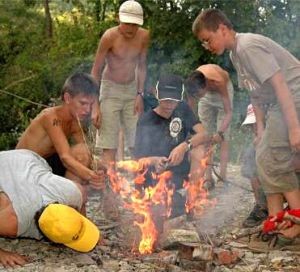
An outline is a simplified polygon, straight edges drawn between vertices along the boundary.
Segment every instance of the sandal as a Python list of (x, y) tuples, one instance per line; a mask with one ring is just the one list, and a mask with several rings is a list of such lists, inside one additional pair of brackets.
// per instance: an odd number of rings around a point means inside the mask
[(300, 254), (300, 242), (297, 240), (288, 238), (282, 235), (277, 233), (267, 234), (261, 232), (257, 235), (252, 235), (249, 243), (247, 247), (253, 251), (258, 252), (262, 252), (266, 253), (275, 250), (283, 250), (292, 251), (298, 254)]

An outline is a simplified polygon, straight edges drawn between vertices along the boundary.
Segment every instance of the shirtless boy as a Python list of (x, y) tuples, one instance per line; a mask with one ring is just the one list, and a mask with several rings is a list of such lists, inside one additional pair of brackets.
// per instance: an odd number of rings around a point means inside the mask
[[(46, 159), (49, 164), (52, 168), (54, 173), (68, 178), (77, 182), (84, 182), (88, 181), (96, 190), (102, 186), (103, 177), (103, 173), (94, 171), (89, 168), (90, 160), (90, 154), (84, 142), (84, 136), (79, 121), (90, 115), (93, 102), (97, 99), (98, 85), (90, 75), (83, 73), (77, 73), (70, 76), (66, 81), (63, 87), (62, 94), (62, 105), (44, 109), (31, 123), (21, 137), (16, 147), (18, 149), (28, 149), (33, 151)], [(69, 141), (71, 138), (77, 143), (72, 147), (70, 146)]]
[[(233, 87), (227, 72), (217, 65), (213, 64), (200, 65), (186, 80), (186, 86), (188, 94), (188, 98), (189, 104), (193, 107), (196, 102), (198, 102), (198, 113), (199, 117), (207, 131), (209, 135), (217, 132), (214, 137), (216, 142), (220, 142), (220, 175), (225, 182), (226, 180), (226, 171), (229, 158), (229, 138), (230, 124), (232, 116)], [(209, 167), (206, 174), (206, 179), (211, 182), (212, 179), (212, 169)]]
[(91, 74), (99, 83), (101, 80), (100, 97), (100, 105), (97, 103), (94, 104), (92, 116), (93, 123), (99, 130), (101, 122), (101, 130), (97, 136), (97, 146), (103, 149), (103, 155), (104, 161), (108, 162), (115, 161), (116, 151), (118, 144), (118, 133), (121, 125), (124, 129), (128, 148), (133, 149), (136, 128), (137, 114), (143, 113), (143, 92), (146, 75), (146, 58), (149, 41), (149, 32), (140, 27), (143, 23), (143, 10), (140, 4), (135, 1), (126, 1), (120, 6), (119, 13), (119, 20), (120, 24), (107, 30), (103, 35), (100, 40)]

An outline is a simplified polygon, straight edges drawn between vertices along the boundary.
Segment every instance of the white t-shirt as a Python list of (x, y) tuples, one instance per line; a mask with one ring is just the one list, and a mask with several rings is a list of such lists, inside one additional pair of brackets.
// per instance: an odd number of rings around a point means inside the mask
[(49, 204), (56, 202), (74, 207), (75, 208), (80, 208), (82, 204), (82, 197), (79, 188), (70, 180), (53, 174), (51, 168), (43, 158), (30, 150), (20, 150), (0, 151), (0, 190), (7, 194), (12, 204), (17, 216), (18, 224), (18, 237), (25, 237), (41, 239), (42, 237), (37, 228), (34, 217), (37, 211)]

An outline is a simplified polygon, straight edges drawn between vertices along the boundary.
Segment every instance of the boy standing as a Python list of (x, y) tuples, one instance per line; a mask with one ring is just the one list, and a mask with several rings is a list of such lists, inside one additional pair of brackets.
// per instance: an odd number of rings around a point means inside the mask
[[(103, 173), (91, 170), (89, 167), (91, 155), (85, 143), (83, 132), (80, 125), (80, 121), (89, 115), (93, 104), (97, 98), (98, 86), (96, 82), (89, 74), (81, 73), (77, 73), (70, 76), (66, 81), (63, 87), (62, 94), (63, 104), (59, 106), (44, 109), (38, 116), (33, 119), (28, 127), (22, 135), (15, 149), (27, 149), (35, 152), (47, 160), (48, 164), (52, 167), (53, 173), (70, 179), (79, 183), (88, 181), (94, 188), (102, 188)], [(71, 147), (69, 143), (70, 139), (74, 140), (77, 144)]]
[[(274, 216), (283, 209), (283, 201), (285, 197), (291, 209), (300, 209), (300, 196), (299, 183), (292, 164), (293, 152), (300, 152), (300, 127), (299, 123), (300, 107), (300, 62), (284, 48), (267, 37), (258, 34), (246, 33), (235, 33), (231, 23), (224, 13), (216, 9), (208, 9), (200, 12), (193, 25), (193, 32), (208, 50), (215, 54), (220, 55), (226, 50), (230, 50), (231, 59), (237, 71), (240, 86), (248, 89), (251, 93), (257, 124), (257, 137), (259, 141), (256, 151), (256, 158), (259, 178), (267, 197), (269, 215)], [(282, 232), (287, 237), (294, 237), (299, 231), (300, 225), (296, 225)], [(264, 116), (262, 107), (265, 103), (269, 104), (268, 116), (264, 130)]]
[[(228, 73), (219, 66), (214, 64), (206, 64), (198, 67), (186, 80), (186, 85), (188, 96), (188, 101), (192, 101), (191, 104), (198, 102), (198, 114), (199, 118), (206, 129), (208, 134), (211, 135), (215, 133), (215, 142), (220, 142), (220, 175), (224, 182), (226, 181), (227, 164), (229, 159), (229, 142), (230, 124), (232, 116), (233, 87), (229, 77)], [(208, 167), (206, 174), (206, 178), (208, 182), (212, 181), (212, 168)]]
[(139, 26), (143, 25), (143, 10), (140, 4), (135, 1), (130, 0), (125, 2), (120, 6), (119, 13), (119, 20), (120, 24), (107, 30), (103, 35), (100, 40), (91, 74), (99, 83), (101, 80), (100, 97), (100, 103), (95, 103), (93, 107), (92, 118), (94, 124), (99, 130), (101, 122), (101, 129), (97, 138), (97, 147), (103, 148), (103, 158), (106, 163), (115, 161), (120, 125), (124, 128), (128, 147), (132, 149), (134, 145), (134, 141), (137, 118), (137, 114), (143, 113), (143, 96), (144, 84), (146, 76), (146, 59), (149, 40), (149, 32)]

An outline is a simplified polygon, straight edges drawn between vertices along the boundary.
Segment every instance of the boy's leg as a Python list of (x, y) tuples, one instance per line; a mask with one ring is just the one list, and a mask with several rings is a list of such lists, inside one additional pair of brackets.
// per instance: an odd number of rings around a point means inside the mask
[(229, 159), (229, 142), (226, 140), (225, 140), (221, 142), (220, 149), (220, 175), (222, 178), (224, 182), (226, 182), (227, 172), (227, 166)]
[[(227, 167), (229, 159), (229, 149), (230, 129), (230, 125), (225, 132), (224, 135), (224, 140), (221, 142), (220, 147), (220, 175), (224, 182), (225, 180), (226, 182), (227, 174)], [(218, 110), (217, 121), (217, 131), (219, 131), (225, 115), (224, 109), (223, 108), (219, 108)]]
[(280, 192), (280, 194), (267, 194), (267, 198), (268, 212), (270, 216), (275, 216), (279, 211), (283, 210), (283, 196)]
[[(87, 146), (83, 143), (79, 143), (81, 144), (77, 144), (71, 147), (71, 155), (78, 161), (82, 164), (87, 167), (89, 167), (91, 163), (91, 154)], [(65, 177), (75, 182), (79, 183), (83, 183), (86, 181), (84, 181), (69, 170), (66, 170)]]
[(131, 158), (133, 155), (135, 141), (136, 127), (138, 118), (137, 114), (134, 114), (134, 111), (135, 99), (131, 99), (133, 100), (128, 100), (124, 103), (124, 107), (122, 112), (121, 121), (123, 125), (124, 129), (125, 139), (125, 145), (129, 150)]
[(253, 190), (255, 199), (255, 202), (261, 207), (267, 209), (267, 202), (266, 197), (262, 189), (259, 179), (256, 177), (254, 178), (252, 178), (250, 182), (251, 182), (251, 186)]
[(293, 155), (290, 148), (287, 127), (282, 115), (278, 108), (274, 108), (269, 110), (265, 131), (261, 141), (257, 147), (256, 151), (257, 153), (256, 158), (258, 174), (264, 190), (267, 195), (267, 201), (270, 216), (273, 216), (283, 209), (283, 196), (285, 197), (291, 209), (300, 209), (300, 198), (299, 181), (296, 175), (292, 162)]
[(96, 143), (97, 147), (103, 149), (103, 161), (107, 168), (111, 162), (115, 162), (119, 139), (120, 123), (120, 115), (122, 108), (122, 104), (123, 104), (122, 100), (113, 98), (108, 98), (101, 101), (102, 123)]
[(190, 153), (190, 182), (197, 181), (204, 177), (205, 169), (201, 168), (201, 160), (204, 158), (206, 149), (204, 145), (199, 145), (191, 150)]
[[(87, 167), (90, 167), (91, 161), (91, 154), (86, 145), (86, 144), (81, 143), (83, 144), (77, 144), (71, 147), (71, 153), (74, 158), (81, 163)], [(80, 211), (84, 216), (86, 215), (86, 211), (87, 193), (87, 185), (85, 185), (85, 181), (80, 178), (71, 172), (67, 170), (65, 174), (65, 177), (75, 182), (79, 188), (81, 192), (83, 201), (82, 204)]]

